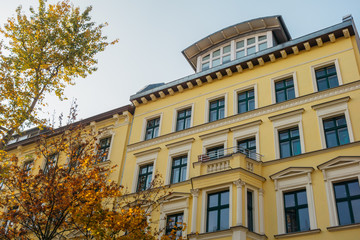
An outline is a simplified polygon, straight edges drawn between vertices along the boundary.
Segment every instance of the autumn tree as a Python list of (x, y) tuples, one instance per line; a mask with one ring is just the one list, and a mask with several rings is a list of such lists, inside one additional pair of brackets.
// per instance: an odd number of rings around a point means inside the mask
[(97, 62), (95, 58), (96, 54), (105, 50), (108, 45), (115, 42), (108, 42), (102, 31), (106, 24), (98, 25), (91, 21), (91, 7), (86, 8), (82, 13), (78, 7), (72, 6), (68, 0), (62, 0), (55, 4), (47, 4), (47, 0), (39, 0), (39, 5), (37, 9), (31, 7), (28, 16), (23, 12), (21, 6), (16, 9), (16, 17), (9, 18), (6, 24), (0, 30), (3, 40), (0, 44), (0, 150), (3, 150), (14, 134), (20, 134), (22, 129), (27, 126), (36, 126), (44, 123), (38, 116), (39, 110), (47, 103), (43, 100), (47, 93), (55, 93), (60, 100), (64, 99), (63, 93), (66, 86), (75, 84), (75, 79), (79, 77), (85, 77), (95, 71)]
[[(78, 124), (74, 124), (56, 130), (50, 131), (48, 135), (42, 136), (38, 141), (35, 154), (29, 157), (35, 162), (45, 161), (45, 167), (28, 171), (19, 158), (13, 155), (0, 163), (2, 186), (0, 197), (0, 206), (2, 210), (0, 214), (0, 239), (35, 239), (44, 240), (70, 238), (79, 239), (156, 239), (159, 232), (152, 228), (148, 218), (159, 205), (162, 198), (170, 193), (167, 188), (161, 187), (162, 183), (157, 175), (153, 181), (149, 190), (134, 194), (129, 194), (120, 186), (107, 178), (113, 169), (106, 167), (101, 167), (97, 162), (102, 156), (97, 153), (96, 149), (97, 135)], [(164, 240), (172, 238), (164, 236)]]

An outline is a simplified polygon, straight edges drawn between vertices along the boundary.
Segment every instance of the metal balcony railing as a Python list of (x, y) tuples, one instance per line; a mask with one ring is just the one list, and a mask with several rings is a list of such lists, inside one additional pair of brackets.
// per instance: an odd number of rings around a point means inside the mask
[(233, 148), (219, 149), (215, 150), (217, 151), (212, 151), (205, 154), (198, 155), (198, 161), (201, 162), (205, 162), (214, 160), (230, 156), (236, 153), (240, 153), (244, 154), (249, 158), (257, 161), (261, 161), (261, 159), (262, 155), (255, 152), (255, 150), (251, 150), (239, 147), (231, 147)]

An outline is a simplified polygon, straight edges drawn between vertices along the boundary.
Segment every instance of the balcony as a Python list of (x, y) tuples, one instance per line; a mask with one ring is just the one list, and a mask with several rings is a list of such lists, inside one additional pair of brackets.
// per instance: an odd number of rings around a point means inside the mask
[(222, 158), (231, 156), (234, 154), (240, 153), (244, 154), (247, 158), (257, 161), (261, 161), (261, 159), (262, 155), (257, 153), (253, 150), (251, 150), (243, 148), (237, 146), (235, 147), (224, 149), (218, 149), (215, 151), (211, 151), (205, 154), (202, 154), (198, 156), (198, 161), (201, 162), (206, 162)]

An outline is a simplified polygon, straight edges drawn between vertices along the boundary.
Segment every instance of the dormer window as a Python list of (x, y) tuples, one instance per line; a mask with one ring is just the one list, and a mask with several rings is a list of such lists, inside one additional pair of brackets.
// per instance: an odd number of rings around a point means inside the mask
[(230, 61), (244, 57), (265, 49), (272, 46), (271, 35), (271, 31), (266, 33), (261, 33), (256, 35), (252, 35), (244, 38), (235, 39), (216, 49), (203, 55), (200, 59), (201, 67), (198, 71), (204, 71), (211, 68), (230, 62)]

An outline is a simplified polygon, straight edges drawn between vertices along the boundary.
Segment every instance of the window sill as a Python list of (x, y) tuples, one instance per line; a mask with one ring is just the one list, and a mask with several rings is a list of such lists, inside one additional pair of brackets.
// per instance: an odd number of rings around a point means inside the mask
[(341, 225), (337, 226), (327, 227), (327, 229), (329, 232), (334, 231), (349, 229), (356, 228), (360, 228), (360, 223), (353, 223), (355, 224)]
[(93, 165), (100, 167), (104, 167), (110, 165), (111, 162), (109, 158), (108, 160), (96, 163)]
[(274, 235), (274, 236), (276, 239), (292, 237), (303, 235), (318, 233), (322, 232), (321, 231), (321, 229), (314, 229), (312, 230), (305, 231), (299, 232), (289, 233)]

